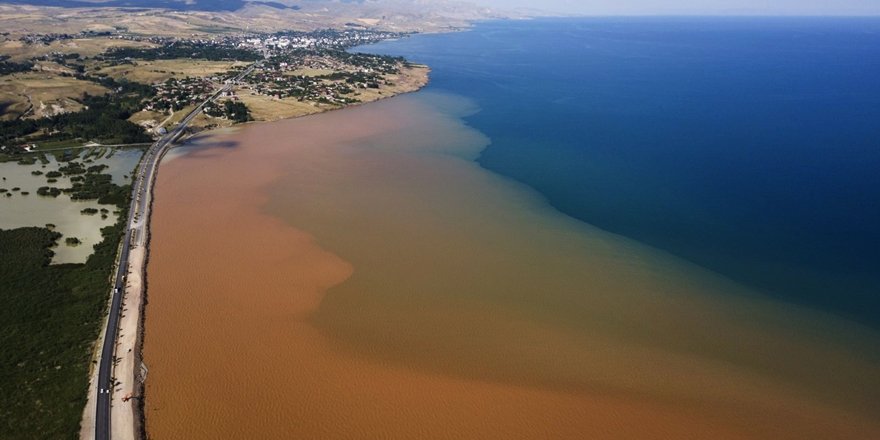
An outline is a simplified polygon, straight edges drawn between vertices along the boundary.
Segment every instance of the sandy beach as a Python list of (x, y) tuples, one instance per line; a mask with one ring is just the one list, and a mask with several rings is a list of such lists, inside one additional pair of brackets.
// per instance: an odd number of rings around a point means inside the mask
[(489, 140), (459, 119), (475, 106), (456, 97), (421, 93), (320, 115), (244, 127), (235, 132), (201, 137), (161, 167), (155, 193), (150, 254), (144, 359), (151, 371), (146, 386), (146, 425), (150, 438), (442, 438), (839, 439), (871, 438), (880, 428), (873, 416), (880, 402), (876, 336), (833, 318), (766, 300), (722, 278), (660, 252), (588, 226), (557, 213), (530, 189), (485, 171), (472, 161)]

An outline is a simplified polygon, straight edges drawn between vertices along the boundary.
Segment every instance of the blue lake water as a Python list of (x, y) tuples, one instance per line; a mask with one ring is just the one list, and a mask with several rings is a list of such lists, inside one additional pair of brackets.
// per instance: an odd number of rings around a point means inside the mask
[(659, 248), (780, 299), (828, 311), (880, 328), (880, 18), (593, 18), (486, 22), (467, 32), (417, 36), (360, 49), (369, 52), (402, 55), (433, 68), (430, 89), (470, 97), (481, 109), (466, 120), (493, 141), (478, 160), (484, 167), (532, 186), (558, 209), (585, 222)]

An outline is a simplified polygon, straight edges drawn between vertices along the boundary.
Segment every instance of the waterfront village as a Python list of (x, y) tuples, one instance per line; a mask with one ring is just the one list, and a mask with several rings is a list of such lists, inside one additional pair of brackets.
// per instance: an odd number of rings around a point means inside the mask
[[(244, 34), (186, 38), (130, 35), (120, 32), (69, 34), (27, 35), (19, 37), (18, 45), (45, 47), (39, 55), (26, 59), (0, 54), (0, 91), (11, 103), (0, 109), (0, 160), (35, 150), (92, 144), (124, 144), (148, 142), (169, 130), (186, 114), (225, 85), (232, 86), (204, 109), (204, 113), (191, 124), (192, 131), (254, 120), (269, 120), (302, 115), (376, 99), (420, 87), (427, 79), (427, 68), (406, 62), (403, 58), (347, 51), (353, 47), (407, 36), (401, 33), (354, 29), (304, 32), (291, 31), (268, 34)], [(91, 54), (50, 49), (57, 47), (88, 47), (87, 43), (98, 48)], [(232, 79), (253, 63), (257, 65), (251, 74), (238, 81)], [(54, 79), (47, 93), (40, 93), (40, 86)]]

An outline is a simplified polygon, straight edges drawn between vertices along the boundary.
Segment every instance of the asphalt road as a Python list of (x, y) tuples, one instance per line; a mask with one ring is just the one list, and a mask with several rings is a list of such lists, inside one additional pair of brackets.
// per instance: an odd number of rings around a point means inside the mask
[[(176, 127), (161, 138), (148, 149), (140, 163), (132, 188), (132, 204), (129, 210), (126, 228), (118, 260), (118, 266), (114, 277), (111, 306), (103, 343), (98, 373), (95, 430), (95, 440), (106, 440), (110, 438), (111, 400), (115, 380), (112, 376), (122, 299), (125, 291), (126, 275), (129, 268), (129, 257), (133, 234), (139, 241), (147, 229), (149, 214), (146, 193), (153, 186), (155, 173), (161, 158), (167, 150), (184, 132), (187, 126), (203, 109), (206, 104), (212, 101), (223, 92), (231, 88), (233, 84), (227, 84), (189, 113)], [(251, 73), (256, 65), (254, 64), (237, 76), (234, 81), (239, 80)]]

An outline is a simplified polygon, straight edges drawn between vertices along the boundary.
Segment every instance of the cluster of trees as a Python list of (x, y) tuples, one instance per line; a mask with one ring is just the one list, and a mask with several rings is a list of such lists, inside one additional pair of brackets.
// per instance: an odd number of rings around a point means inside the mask
[(140, 111), (142, 99), (151, 97), (156, 93), (151, 85), (125, 80), (117, 80), (105, 74), (98, 75), (77, 75), (76, 78), (81, 80), (90, 81), (112, 90), (112, 94), (117, 104), (123, 109), (130, 112)]
[(322, 75), (316, 78), (330, 80), (334, 81), (343, 80), (348, 84), (357, 86), (362, 85), (367, 88), (380, 88), (380, 82), (385, 81), (380, 73), (360, 72), (348, 72), (342, 71), (340, 72), (335, 72), (326, 75)]
[(26, 72), (32, 70), (34, 66), (32, 63), (28, 62), (20, 63), (8, 61), (5, 58), (0, 61), (0, 75), (6, 75), (19, 72)]
[(101, 208), (100, 210), (96, 208), (86, 208), (79, 211), (84, 215), (94, 215), (99, 213), (100, 212), (101, 213), (101, 217), (102, 219), (106, 219), (109, 215), (109, 210), (105, 208)]
[(331, 51), (327, 50), (328, 54), (334, 58), (353, 66), (371, 69), (374, 72), (385, 74), (395, 74), (399, 73), (399, 65), (406, 63), (406, 59), (402, 57), (396, 57), (392, 56), (358, 53), (354, 53), (343, 51)]
[(73, 76), (77, 77), (85, 74), (85, 66), (79, 53), (71, 53), (67, 54), (59, 53), (55, 53), (51, 54), (45, 55), (42, 58), (48, 61), (52, 61), (75, 70), (76, 74), (71, 74), (67, 72), (61, 72), (60, 75), (66, 77)]
[(37, 194), (42, 196), (57, 197), (62, 193), (61, 189), (54, 187), (43, 186), (37, 189)]
[(70, 180), (73, 185), (69, 188), (62, 189), (46, 186), (38, 188), (37, 193), (43, 196), (56, 197), (63, 193), (69, 194), (72, 200), (96, 200), (101, 204), (106, 204), (120, 206), (124, 205), (130, 191), (130, 186), (120, 186), (113, 183), (111, 174), (99, 174), (108, 166), (101, 164), (86, 168), (80, 162), (71, 162), (59, 168), (59, 171), (49, 171), (46, 176), (53, 180), (63, 175), (72, 176)]
[[(65, 165), (61, 166), (57, 172), (51, 171), (46, 174), (47, 177), (51, 177), (50, 174), (56, 173), (60, 172), (66, 175), (76, 175), (85, 174), (86, 170), (84, 166), (80, 162), (71, 161)], [(56, 175), (55, 177), (61, 177)]]
[(172, 43), (159, 48), (140, 48), (120, 47), (105, 52), (101, 57), (111, 60), (123, 60), (127, 58), (147, 60), (172, 59), (205, 59), (211, 61), (256, 61), (263, 58), (260, 54), (252, 50), (222, 46), (187, 43)]
[(241, 102), (229, 100), (225, 100), (221, 105), (217, 106), (206, 107), (204, 111), (207, 115), (215, 117), (224, 117), (237, 123), (251, 121), (253, 119), (247, 106)]
[(362, 84), (368, 88), (378, 89), (380, 86), (380, 81), (384, 80), (378, 73), (354, 72), (353, 73), (349, 73), (345, 79), (347, 84), (358, 85)]
[(120, 207), (126, 203), (130, 189), (130, 185), (120, 186), (112, 183), (112, 176), (105, 174), (86, 174), (81, 181), (72, 182), (72, 187), (63, 191), (69, 194), (72, 200), (97, 200), (99, 204), (106, 204), (120, 206)]
[(150, 142), (151, 138), (142, 127), (127, 120), (133, 112), (125, 108), (112, 95), (106, 96), (87, 96), (83, 98), (82, 102), (87, 108), (82, 111), (57, 115), (50, 118), (51, 130), (60, 133), (52, 137), (68, 139), (73, 138), (110, 140), (122, 143)]
[(35, 120), (29, 119), (20, 119), (18, 120), (14, 120), (0, 121), (0, 144), (6, 144), (11, 141), (32, 133), (38, 130), (39, 126)]

